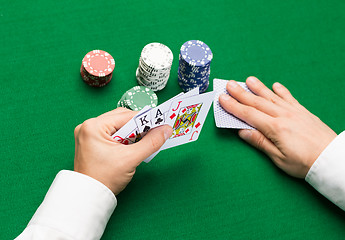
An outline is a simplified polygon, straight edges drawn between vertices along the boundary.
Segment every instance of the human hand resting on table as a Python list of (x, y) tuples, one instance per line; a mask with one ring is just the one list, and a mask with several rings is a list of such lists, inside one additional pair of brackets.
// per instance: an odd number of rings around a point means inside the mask
[(111, 135), (113, 134), (130, 120), (137, 113), (124, 108), (118, 108), (114, 110), (103, 114), (95, 118), (90, 119), (81, 124), (76, 127), (74, 132), (75, 136), (75, 149), (74, 170), (89, 176), (99, 181), (109, 188), (115, 195), (119, 194), (127, 185), (131, 180), (135, 172), (136, 168), (141, 162), (159, 149), (172, 134), (172, 130), (170, 126), (166, 125), (150, 130), (142, 140), (132, 145), (124, 145), (112, 139)]
[(246, 122), (258, 130), (239, 130), (239, 136), (250, 144), (266, 153), (278, 167), (290, 175), (299, 178), (304, 178), (315, 161), (327, 145), (338, 135), (317, 117), (311, 113), (298, 102), (284, 86), (278, 83), (273, 84), (273, 92), (269, 89), (260, 81), (254, 77), (249, 77), (246, 81), (247, 85), (256, 95), (247, 92), (234, 81), (229, 81), (227, 85), (227, 90), (231, 96), (224, 94), (219, 97), (219, 101), (221, 105), (225, 110)]

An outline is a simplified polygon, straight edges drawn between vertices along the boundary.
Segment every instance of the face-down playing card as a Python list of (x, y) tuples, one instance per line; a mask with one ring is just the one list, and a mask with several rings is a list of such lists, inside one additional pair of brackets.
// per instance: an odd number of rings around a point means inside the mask
[[(228, 94), (226, 87), (228, 80), (217, 79), (213, 79), (213, 90), (216, 92), (214, 100), (214, 116), (217, 128), (224, 128), (245, 129), (254, 129), (253, 127), (249, 125), (245, 122), (231, 114), (225, 111), (221, 106), (219, 102), (219, 96), (222, 94)], [(237, 82), (240, 86), (248, 92), (252, 93), (244, 82)]]

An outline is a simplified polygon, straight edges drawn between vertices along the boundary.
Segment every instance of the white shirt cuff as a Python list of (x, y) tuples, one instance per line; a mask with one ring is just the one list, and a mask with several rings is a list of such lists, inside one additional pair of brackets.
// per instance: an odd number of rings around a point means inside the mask
[(331, 201), (345, 211), (345, 130), (335, 138), (326, 148), (320, 155), (314, 163), (306, 176), (305, 180), (323, 195)]
[(107, 223), (117, 204), (117, 200), (113, 192), (100, 182), (86, 175), (76, 172), (63, 170), (59, 172), (46, 195), (44, 201), (37, 210), (30, 222), (27, 228), (31, 228), (36, 225), (46, 227), (59, 232), (73, 239), (83, 240), (88, 239), (100, 239), (103, 233)]

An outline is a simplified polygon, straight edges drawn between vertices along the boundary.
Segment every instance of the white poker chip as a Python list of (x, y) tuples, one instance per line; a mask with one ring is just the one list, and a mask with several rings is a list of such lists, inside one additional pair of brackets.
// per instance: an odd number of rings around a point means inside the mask
[(151, 66), (156, 69), (169, 68), (170, 68), (173, 60), (173, 56), (172, 52), (166, 45), (159, 43), (151, 43), (146, 45), (143, 49), (141, 53), (141, 57), (144, 62), (149, 66)]
[(173, 60), (173, 55), (170, 49), (166, 45), (159, 43), (150, 43), (145, 46), (142, 51), (139, 60), (139, 65), (136, 71), (136, 77), (139, 84), (150, 88), (154, 91), (158, 91), (163, 89), (166, 85), (168, 81)]

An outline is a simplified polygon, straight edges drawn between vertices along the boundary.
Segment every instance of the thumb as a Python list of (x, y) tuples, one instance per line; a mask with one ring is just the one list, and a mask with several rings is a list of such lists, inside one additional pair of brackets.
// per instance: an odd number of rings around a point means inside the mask
[(164, 125), (159, 127), (152, 129), (138, 142), (129, 146), (129, 147), (133, 147), (133, 151), (139, 164), (145, 159), (150, 156), (154, 153), (159, 150), (166, 141), (172, 134), (172, 130), (171, 126), (167, 125)]
[(274, 145), (275, 144), (260, 132), (256, 130), (250, 130), (244, 129), (239, 131), (239, 136), (244, 140), (256, 148), (266, 153), (269, 157), (280, 156), (281, 154), (280, 150)]

